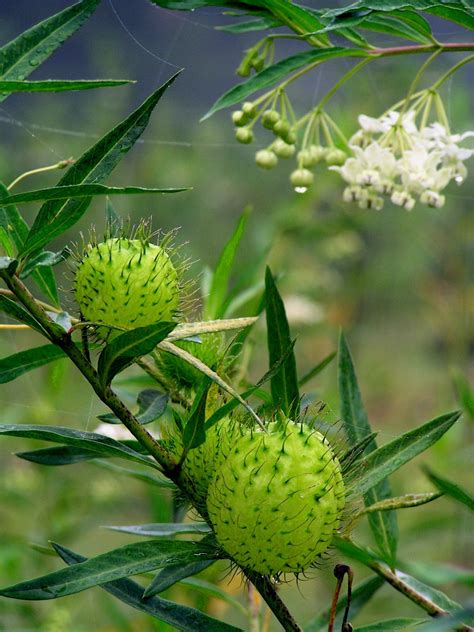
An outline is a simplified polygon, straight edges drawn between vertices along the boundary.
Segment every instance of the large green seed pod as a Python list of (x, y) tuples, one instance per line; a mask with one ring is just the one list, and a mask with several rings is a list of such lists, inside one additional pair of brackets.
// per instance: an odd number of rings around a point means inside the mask
[(265, 575), (273, 575), (286, 572), (300, 572), (310, 567), (329, 546), (340, 521), (345, 501), (345, 491), (339, 462), (321, 434), (288, 420), (284, 423), (269, 424), (267, 433), (259, 431), (248, 432), (238, 438), (209, 487), (207, 504), (209, 517), (220, 545), (240, 566)]
[[(189, 353), (209, 367), (214, 368), (222, 361), (225, 350), (225, 336), (224, 332), (215, 332), (217, 333), (203, 334), (200, 336), (201, 342), (188, 341), (184, 340), (180, 341), (175, 341), (174, 344)], [(164, 352), (160, 354), (158, 361), (158, 366), (163, 375), (167, 378), (175, 382), (180, 388), (195, 388), (202, 381), (203, 375), (200, 371), (184, 360), (171, 354)]]
[(75, 279), (75, 288), (76, 298), (85, 320), (125, 328), (133, 328), (150, 324), (160, 321), (169, 321), (173, 319), (178, 309), (180, 298), (178, 273), (164, 248), (138, 239), (111, 238), (92, 247), (84, 253), (83, 257), (77, 268)]

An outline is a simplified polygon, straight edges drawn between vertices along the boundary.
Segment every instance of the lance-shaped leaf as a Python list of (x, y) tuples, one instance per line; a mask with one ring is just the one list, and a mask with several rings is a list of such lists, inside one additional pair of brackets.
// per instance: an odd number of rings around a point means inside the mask
[(60, 445), (48, 448), (44, 448), (32, 451), (15, 453), (17, 457), (38, 464), (50, 466), (59, 466), (72, 464), (95, 459), (104, 454), (75, 446)]
[(127, 545), (92, 558), (79, 564), (53, 572), (47, 575), (4, 588), (0, 590), (0, 595), (10, 598), (28, 600), (47, 600), (74, 594), (95, 586), (134, 575), (148, 572), (171, 564), (186, 563), (207, 559), (219, 559), (219, 553), (212, 547), (201, 542), (168, 540), (152, 540)]
[[(106, 178), (126, 153), (130, 150), (146, 128), (151, 114), (161, 97), (177, 76), (177, 73), (159, 88), (138, 108), (123, 121), (115, 127), (81, 156), (66, 172), (59, 182), (57, 186), (69, 186), (83, 184), (97, 184)], [(21, 253), (23, 257), (30, 256), (56, 237), (63, 233), (80, 219), (89, 205), (91, 197), (66, 200), (52, 200), (45, 203), (41, 208), (35, 220)]]
[(6, 383), (15, 379), (32, 370), (48, 364), (59, 359), (66, 357), (63, 351), (55, 345), (49, 344), (19, 352), (7, 357), (0, 359), (0, 383)]
[(100, 355), (98, 365), (98, 370), (101, 381), (103, 385), (110, 384), (114, 376), (119, 373), (132, 364), (138, 358), (151, 352), (175, 327), (177, 323), (164, 322), (160, 322), (155, 324), (136, 328), (125, 332), (119, 335), (106, 345)]
[(189, 450), (197, 447), (203, 444), (206, 439), (205, 429), (206, 411), (206, 407), (207, 397), (211, 382), (208, 378), (204, 378), (202, 385), (199, 391), (196, 395), (190, 413), (186, 420), (182, 435), (183, 445), (183, 453), (181, 457), (181, 463), (183, 462)]
[[(169, 397), (159, 391), (151, 389), (145, 389), (138, 394), (137, 401), (139, 409), (135, 416), (136, 420), (143, 425), (151, 423), (155, 421), (163, 415), (166, 409)], [(98, 419), (106, 423), (119, 424), (122, 422), (112, 413), (100, 415), (99, 414)]]
[(28, 203), (42, 201), (63, 200), (79, 198), (89, 198), (99, 196), (156, 194), (181, 192), (188, 189), (182, 188), (149, 188), (129, 186), (125, 187), (110, 187), (99, 184), (77, 184), (75, 185), (64, 185), (29, 191), (7, 196), (0, 198), (0, 204), (7, 206), (14, 204)]
[(439, 489), (441, 493), (465, 505), (472, 511), (474, 511), (474, 497), (466, 490), (456, 483), (450, 480), (440, 476), (432, 471), (431, 469), (424, 465), (423, 470), (432, 483)]
[(24, 279), (31, 275), (33, 272), (39, 268), (52, 267), (66, 260), (71, 254), (69, 249), (66, 248), (59, 252), (43, 251), (36, 256), (26, 262), (25, 266), (21, 269), (20, 278)]
[(369, 55), (365, 49), (335, 47), (331, 47), (326, 49), (319, 49), (311, 50), (296, 54), (280, 61), (266, 68), (249, 79), (235, 86), (228, 91), (217, 100), (202, 120), (206, 119), (221, 109), (226, 108), (241, 102), (255, 92), (272, 86), (282, 80), (289, 74), (306, 66), (313, 65), (327, 61), (339, 57), (365, 57)]
[[(384, 580), (376, 575), (364, 581), (352, 590), (350, 612), (351, 619), (355, 617), (362, 608), (384, 584)], [(330, 615), (330, 609), (327, 609), (304, 626), (304, 632), (326, 632)], [(335, 630), (339, 630), (341, 626), (343, 614), (347, 603), (347, 597), (343, 596), (337, 603), (336, 611)]]
[[(12, 205), (6, 206), (0, 206), (0, 226), (4, 228), (12, 239), (16, 247), (17, 252), (21, 250), (29, 232), (29, 227), (19, 212), (16, 206)], [(33, 280), (51, 303), (55, 306), (59, 306), (59, 297), (55, 277), (53, 271), (47, 267), (42, 267), (34, 270), (32, 276)], [(0, 182), (0, 196), (3, 198), (10, 194), (4, 184)]]
[(226, 296), (231, 273), (234, 263), (237, 249), (243, 236), (251, 209), (247, 208), (243, 213), (232, 236), (226, 244), (221, 254), (215, 270), (213, 274), (209, 293), (206, 299), (204, 310), (204, 317), (207, 319), (217, 319), (222, 317), (224, 313), (225, 303)]
[(361, 469), (350, 486), (351, 491), (355, 493), (364, 494), (393, 472), (397, 470), (406, 463), (427, 449), (442, 437), (461, 416), (459, 410), (438, 417), (404, 434), (372, 452), (361, 460)]
[[(71, 36), (75, 31), (79, 29), (95, 10), (101, 0), (84, 0), (37, 24), (7, 44), (0, 48), (0, 79), (7, 80), (21, 80), (27, 77)], [(7, 95), (0, 95), (0, 101), (5, 99)]]
[(334, 351), (329, 354), (315, 366), (306, 373), (303, 377), (299, 379), (299, 387), (303, 386), (309, 381), (321, 373), (333, 360), (336, 356), (338, 352)]
[[(355, 445), (372, 433), (369, 421), (365, 411), (352, 358), (344, 336), (341, 332), (339, 344), (338, 371), (338, 380), (341, 409), (341, 415), (345, 431), (351, 446)], [(396, 556), (398, 533), (397, 518), (395, 512), (368, 514), (369, 525), (383, 557), (392, 565)], [(392, 491), (388, 480), (379, 479), (378, 483), (371, 486), (364, 497), (364, 503), (368, 506), (392, 496)], [(365, 449), (366, 454), (377, 449), (377, 444), (374, 437), (367, 445)]]
[(207, 534), (211, 532), (210, 527), (205, 523), (151, 523), (153, 524), (114, 526), (106, 526), (105, 528), (138, 536), (155, 537), (165, 537), (184, 534)]
[(299, 412), (300, 399), (295, 357), (293, 353), (289, 327), (283, 302), (277, 288), (271, 270), (267, 268), (265, 278), (265, 300), (266, 306), (267, 340), (270, 367), (274, 366), (290, 349), (285, 361), (278, 372), (274, 374), (270, 381), (273, 403), (276, 408), (281, 408), (284, 413), (295, 420)]
[(203, 571), (214, 563), (214, 560), (203, 560), (184, 565), (170, 565), (159, 571), (150, 584), (146, 588), (143, 594), (143, 598), (147, 599), (164, 591), (184, 579)]
[[(183, 632), (188, 632), (192, 630), (206, 630), (206, 632), (243, 632), (241, 629), (219, 621), (195, 609), (156, 597), (143, 600), (143, 587), (130, 579), (122, 579), (100, 586), (105, 590), (120, 600), (136, 609), (170, 625)], [(87, 561), (87, 559), (58, 544), (53, 544), (54, 549), (67, 564), (77, 564)]]
[(409, 630), (418, 630), (418, 627), (414, 628), (427, 619), (413, 618), (396, 618), (394, 619), (389, 619), (383, 620), (367, 625), (361, 626), (356, 628), (356, 632), (403, 632)]
[(95, 453), (96, 458), (100, 456), (123, 458), (154, 467), (157, 467), (153, 461), (148, 457), (136, 451), (124, 444), (109, 437), (96, 433), (76, 430), (64, 427), (21, 424), (0, 424), (0, 435), (4, 435), (22, 437), (73, 446)]
[(87, 90), (105, 87), (115, 87), (135, 82), (127, 80), (56, 80), (26, 81), (4, 80), (0, 79), (0, 98), (6, 94), (22, 92), (53, 92), (76, 91)]
[(258, 317), (244, 317), (242, 318), (203, 321), (184, 323), (179, 323), (167, 338), (168, 341), (179, 340), (189, 338), (203, 334), (212, 333), (223, 331), (231, 331), (239, 329), (243, 329), (252, 325), (258, 320)]
[(429, 503), (439, 498), (443, 494), (434, 492), (426, 492), (428, 493), (406, 494), (402, 496), (385, 499), (363, 508), (355, 514), (355, 517), (365, 514), (376, 512), (402, 509), (416, 507)]
[(39, 323), (18, 303), (3, 295), (0, 295), (0, 311), (5, 313), (10, 317), (21, 322), (31, 328), (43, 334), (44, 334), (44, 331)]

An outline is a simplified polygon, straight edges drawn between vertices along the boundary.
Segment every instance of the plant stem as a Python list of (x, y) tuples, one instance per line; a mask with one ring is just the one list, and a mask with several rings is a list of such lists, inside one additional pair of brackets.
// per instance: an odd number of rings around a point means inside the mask
[(443, 83), (453, 74), (464, 65), (469, 62), (474, 60), (474, 55), (469, 55), (471, 56), (466, 57), (449, 69), (446, 73), (431, 86), (431, 90), (436, 90)]
[(52, 165), (47, 166), (27, 171), (19, 176), (15, 179), (8, 185), (7, 190), (9, 191), (17, 184), (25, 178), (37, 174), (60, 169), (63, 169), (75, 162), (73, 158), (68, 159), (59, 161), (59, 162)]
[(108, 406), (148, 452), (157, 462), (169, 478), (174, 481), (177, 475), (176, 469), (177, 464), (167, 450), (160, 445), (146, 430), (113, 391), (110, 386), (102, 386), (97, 372), (73, 341), (70, 335), (50, 319), (43, 307), (39, 305), (28, 289), (18, 277), (2, 270), (0, 274), (9, 288), (30, 313), (42, 326), (51, 342), (59, 346), (72, 361), (87, 380), (103, 403)]
[(437, 44), (421, 45), (412, 45), (396, 47), (375, 48), (366, 52), (370, 55), (381, 57), (393, 56), (410, 54), (429, 53), (435, 52), (438, 50), (441, 52), (453, 52), (474, 51), (474, 42), (467, 42), (461, 43), (453, 42), (441, 43), (441, 42)]
[[(388, 583), (425, 611), (428, 614), (433, 617), (440, 617), (449, 616), (450, 613), (437, 605), (427, 597), (403, 581), (396, 572), (391, 571), (385, 564), (375, 561), (366, 564)], [(474, 629), (469, 626), (461, 624), (457, 629), (462, 632), (472, 632)]]
[(286, 632), (303, 632), (300, 628), (284, 603), (280, 598), (278, 594), (268, 578), (252, 571), (244, 570), (246, 576), (256, 588)]
[(366, 58), (357, 64), (352, 68), (337, 81), (334, 85), (326, 94), (319, 103), (316, 109), (321, 110), (325, 105), (339, 89), (343, 85), (369, 62), (372, 61), (372, 58)]

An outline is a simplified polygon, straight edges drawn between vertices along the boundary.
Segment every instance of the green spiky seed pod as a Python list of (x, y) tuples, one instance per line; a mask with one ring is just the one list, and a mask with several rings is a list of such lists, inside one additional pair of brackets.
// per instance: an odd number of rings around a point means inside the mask
[(253, 141), (254, 137), (253, 131), (246, 127), (241, 127), (237, 129), (236, 128), (235, 136), (237, 141), (243, 144), (249, 144)]
[(280, 115), (278, 111), (272, 110), (267, 110), (263, 112), (262, 119), (262, 126), (267, 129), (273, 130), (276, 123), (280, 120)]
[(149, 243), (140, 239), (110, 238), (87, 249), (78, 265), (75, 276), (75, 295), (82, 314), (86, 320), (127, 329), (148, 325), (161, 321), (170, 321), (175, 318), (180, 302), (180, 285), (178, 273), (169, 256), (163, 247)]
[[(226, 340), (224, 332), (218, 332), (214, 333), (200, 335), (201, 342), (188, 341), (184, 340), (174, 342), (175, 345), (186, 351), (211, 368), (218, 368), (217, 365), (222, 362), (225, 351), (225, 344)], [(178, 387), (188, 389), (196, 388), (202, 380), (203, 374), (196, 368), (184, 360), (178, 357), (168, 353), (163, 352), (159, 354), (158, 362), (158, 366), (162, 374), (169, 380), (175, 382)]]
[(315, 563), (320, 555), (326, 551), (340, 522), (345, 502), (345, 490), (340, 465), (328, 443), (321, 434), (302, 425), (287, 420), (267, 426), (268, 432), (248, 431), (238, 438), (209, 486), (207, 504), (209, 516), (219, 543), (238, 565), (265, 575), (303, 571)]
[(295, 151), (294, 145), (289, 144), (280, 138), (278, 138), (272, 143), (271, 148), (272, 150), (278, 157), (286, 159), (290, 158), (294, 155)]
[(265, 169), (270, 169), (276, 166), (278, 162), (278, 159), (274, 152), (270, 150), (261, 150), (256, 153), (255, 160), (257, 165)]
[(314, 176), (312, 172), (307, 169), (297, 169), (292, 172), (290, 176), (291, 183), (295, 189), (302, 188), (307, 188), (312, 185), (314, 180)]

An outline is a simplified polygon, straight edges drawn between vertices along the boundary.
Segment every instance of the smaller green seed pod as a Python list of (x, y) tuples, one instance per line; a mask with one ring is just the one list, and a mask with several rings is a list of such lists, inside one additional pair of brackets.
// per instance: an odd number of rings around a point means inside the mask
[(286, 119), (280, 118), (280, 120), (276, 122), (273, 128), (274, 134), (285, 140), (291, 129), (289, 122)]
[(282, 137), (285, 142), (291, 145), (295, 145), (297, 141), (297, 137), (296, 133), (292, 130), (290, 129), (287, 134)]
[(329, 150), (326, 154), (325, 159), (327, 164), (331, 166), (339, 166), (343, 165), (347, 158), (347, 154), (341, 149), (334, 148)]
[(307, 169), (303, 168), (304, 169), (297, 169), (292, 172), (290, 176), (291, 183), (296, 190), (301, 189), (306, 189), (312, 185), (314, 181), (314, 176), (312, 172)]
[(248, 122), (248, 118), (242, 110), (237, 110), (231, 113), (233, 114), (231, 115), (233, 123), (238, 127), (245, 126)]
[(328, 149), (320, 145), (311, 145), (309, 149), (314, 164), (316, 164), (325, 158)]
[(270, 169), (276, 166), (278, 162), (278, 158), (274, 152), (270, 150), (261, 150), (256, 153), (255, 159), (256, 164), (262, 168), (266, 169)]
[(280, 113), (275, 110), (265, 110), (262, 115), (262, 126), (267, 129), (273, 130), (275, 125), (280, 119)]
[(271, 149), (278, 157), (286, 159), (290, 158), (294, 155), (295, 151), (294, 145), (289, 144), (280, 138), (278, 138), (271, 144)]
[(236, 139), (239, 143), (246, 144), (250, 144), (254, 140), (254, 136), (253, 131), (246, 127), (241, 127), (237, 129), (236, 130), (235, 135)]
[(304, 149), (299, 151), (297, 155), (298, 162), (301, 166), (305, 168), (309, 168), (313, 167), (316, 163), (312, 154), (311, 150), (309, 149)]
[(257, 114), (257, 109), (256, 105), (252, 102), (244, 102), (241, 108), (243, 112), (248, 118), (249, 119), (254, 119)]
[(251, 63), (252, 67), (257, 73), (263, 70), (265, 66), (265, 58), (263, 55), (259, 55), (253, 58)]

